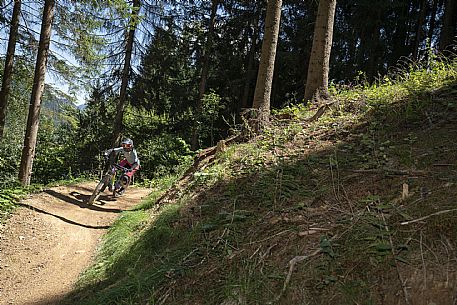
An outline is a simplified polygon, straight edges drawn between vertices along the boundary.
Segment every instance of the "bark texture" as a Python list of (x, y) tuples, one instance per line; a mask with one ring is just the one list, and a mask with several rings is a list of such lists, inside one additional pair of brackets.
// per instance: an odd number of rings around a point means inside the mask
[(41, 105), (41, 100), (44, 89), (47, 59), (49, 50), (51, 31), (55, 8), (56, 0), (45, 0), (41, 28), (39, 45), (35, 69), (34, 78), (28, 116), (27, 125), (19, 172), (19, 179), (22, 185), (26, 186), (30, 184), (32, 171), (33, 161), (35, 153)]
[(269, 0), (268, 3), (266, 15), (264, 38), (263, 38), (261, 55), (254, 96), (253, 107), (257, 112), (256, 122), (253, 128), (257, 131), (261, 130), (269, 122), (270, 110), (270, 99), (271, 95), (274, 69), (280, 24), (282, 3), (282, 0)]
[(112, 147), (115, 147), (119, 145), (121, 140), (121, 135), (123, 128), (123, 120), (125, 109), (127, 102), (127, 89), (130, 77), (131, 60), (132, 56), (134, 40), (139, 8), (140, 6), (140, 0), (133, 0), (132, 15), (130, 23), (130, 26), (127, 37), (127, 42), (125, 52), (124, 66), (123, 68), (119, 100), (116, 109), (116, 114), (114, 122), (113, 130)]
[(331, 49), (333, 38), (333, 28), (336, 5), (336, 0), (320, 0), (319, 3), (317, 16), (314, 31), (313, 42), (305, 90), (305, 101), (310, 100), (317, 94), (322, 95), (328, 95), (328, 83), (329, 65)]
[(7, 51), (3, 76), (2, 83), (2, 87), (0, 93), (0, 142), (3, 137), (6, 120), (6, 113), (10, 89), (12, 77), (15, 50), (18, 33), (19, 23), (19, 18), (21, 7), (21, 0), (15, 0), (13, 10), (9, 36)]

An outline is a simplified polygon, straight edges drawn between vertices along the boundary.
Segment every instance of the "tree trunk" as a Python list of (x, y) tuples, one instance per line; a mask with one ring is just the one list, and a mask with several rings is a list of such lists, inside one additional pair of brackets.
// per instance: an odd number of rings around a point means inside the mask
[(427, 2), (426, 0), (422, 0), (420, 4), (420, 7), (418, 20), (416, 30), (415, 40), (413, 52), (413, 59), (418, 60), (419, 56), (420, 46), (423, 39), (423, 26), (425, 22), (427, 7)]
[(33, 84), (28, 116), (27, 125), (19, 172), (19, 179), (23, 186), (30, 185), (34, 155), (36, 146), (42, 95), (44, 90), (47, 59), (50, 43), (51, 31), (55, 8), (56, 0), (45, 0), (42, 21), (40, 37)]
[(245, 109), (249, 107), (249, 98), (251, 86), (252, 81), (254, 77), (254, 64), (256, 51), (257, 47), (258, 29), (258, 18), (256, 17), (254, 21), (253, 28), (253, 33), (251, 39), (251, 43), (248, 55), (248, 61), (246, 73), (245, 80), (241, 102), (240, 110)]
[(407, 55), (407, 56), (411, 56), (412, 54), (413, 49), (414, 33), (414, 29), (413, 29), (415, 24), (414, 19), (415, 21), (414, 14), (416, 7), (417, 1), (413, 0), (410, 0), (408, 5), (407, 18), (407, 27), (406, 46), (408, 50)]
[(202, 69), (196, 106), (195, 121), (192, 134), (191, 145), (191, 150), (196, 150), (199, 146), (199, 128), (200, 120), (202, 113), (202, 100), (204, 95), (206, 91), (206, 87), (209, 71), (209, 52), (212, 45), (214, 29), (217, 10), (219, 4), (219, 0), (212, 0), (212, 5), (211, 9), (210, 22), (209, 26), (207, 39), (204, 48), (203, 46), (202, 63)]
[(366, 70), (368, 79), (373, 80), (377, 76), (379, 72), (379, 68), (384, 52), (383, 52), (380, 40), (381, 39), (380, 35), (381, 25), (382, 23), (380, 10), (377, 10), (374, 15), (375, 17), (372, 21), (372, 27), (370, 35), (370, 47), (368, 53), (367, 51), (368, 57), (367, 66)]
[(397, 9), (394, 11), (396, 23), (393, 37), (391, 57), (389, 61), (392, 63), (394, 63), (400, 58), (408, 55), (408, 49), (407, 42), (408, 30), (407, 21), (409, 18), (409, 4), (404, 2), (399, 2)]
[(128, 83), (129, 83), (131, 63), (132, 54), (136, 27), (138, 20), (137, 20), (140, 4), (140, 0), (134, 0), (133, 2), (131, 19), (129, 23), (129, 28), (125, 53), (125, 57), (120, 90), (119, 101), (116, 108), (116, 114), (113, 128), (112, 147), (116, 147), (120, 144), (122, 129), (123, 131), (123, 120), (125, 109), (127, 103), (126, 99)]
[(329, 65), (333, 34), (333, 28), (336, 5), (336, 0), (320, 0), (319, 3), (314, 33), (310, 62), (308, 69), (307, 80), (305, 90), (305, 101), (310, 100), (317, 94), (328, 95), (328, 83)]
[(443, 25), (440, 38), (439, 49), (442, 52), (448, 50), (454, 42), (455, 37), (456, 33), (457, 17), (457, 0), (446, 0), (444, 8)]
[(432, 47), (433, 45), (433, 36), (435, 27), (436, 19), (436, 15), (438, 3), (438, 0), (432, 0), (432, 8), (430, 18), (430, 24), (428, 30), (428, 47)]
[(14, 59), (15, 49), (18, 31), (19, 23), (19, 16), (21, 8), (21, 0), (15, 0), (14, 5), (9, 36), (6, 58), (2, 82), (2, 87), (0, 93), (0, 141), (2, 140), (4, 132), (6, 117), (6, 111), (7, 107), (10, 88), (12, 78), (12, 74)]
[(269, 123), (270, 109), (270, 101), (274, 69), (280, 23), (281, 16), (282, 0), (269, 0), (268, 2), (265, 23), (265, 28), (260, 61), (255, 90), (253, 103), (253, 107), (257, 112), (254, 125), (254, 130), (257, 132), (261, 130)]

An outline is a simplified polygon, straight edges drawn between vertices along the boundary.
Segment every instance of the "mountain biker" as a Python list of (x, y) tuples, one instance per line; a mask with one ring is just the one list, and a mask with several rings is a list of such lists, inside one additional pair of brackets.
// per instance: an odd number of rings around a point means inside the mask
[(140, 168), (140, 161), (137, 152), (134, 147), (133, 142), (130, 138), (125, 138), (121, 143), (121, 147), (109, 149), (105, 151), (105, 155), (108, 156), (114, 152), (116, 157), (121, 152), (124, 158), (119, 163), (120, 166), (128, 168), (128, 171), (124, 174), (128, 177), (128, 181), (124, 181), (120, 187), (118, 194), (121, 195), (124, 193), (136, 171)]

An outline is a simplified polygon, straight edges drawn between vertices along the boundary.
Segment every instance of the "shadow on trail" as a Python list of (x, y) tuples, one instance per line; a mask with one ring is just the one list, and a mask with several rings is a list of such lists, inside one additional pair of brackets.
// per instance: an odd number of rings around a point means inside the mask
[(65, 296), (61, 295), (55, 295), (53, 296), (52, 296), (48, 299), (43, 298), (43, 299), (33, 301), (22, 304), (24, 305), (57, 305), (62, 304), (62, 298)]
[[(104, 208), (97, 205), (89, 205), (86, 203), (91, 195), (85, 195), (78, 192), (74, 192), (70, 193), (72, 195), (76, 197), (74, 198), (70, 197), (52, 190), (45, 190), (44, 192), (56, 198), (71, 204), (79, 206), (79, 207), (96, 211), (104, 212), (119, 213), (123, 211), (122, 209)], [(108, 196), (101, 196), (100, 200), (105, 198), (103, 197), (107, 197), (107, 201), (108, 199), (109, 201)]]
[[(64, 202), (72, 204), (77, 206), (83, 209), (87, 209), (92, 210), (97, 212), (120, 213), (125, 210), (114, 208), (105, 208), (98, 205), (89, 205), (86, 203), (90, 196), (82, 194), (77, 191), (74, 191), (70, 194), (75, 197), (75, 198), (62, 194), (53, 190), (45, 190), (44, 192)], [(24, 203), (18, 203), (18, 205), (29, 209), (35, 211), (48, 215), (53, 216), (67, 223), (91, 229), (107, 229), (111, 226), (94, 226), (77, 222), (64, 217)], [(101, 200), (108, 201), (114, 201), (114, 200), (103, 194), (100, 199), (103, 205), (107, 203)]]
[(61, 216), (48, 212), (43, 210), (26, 204), (20, 203), (16, 204), (34, 211), (42, 213), (48, 215), (53, 216), (67, 223), (74, 225), (80, 226), (85, 228), (94, 229), (108, 229), (111, 227), (109, 226), (95, 226), (83, 224), (73, 221)]
[[(99, 205), (104, 205), (107, 203), (117, 201), (113, 197), (105, 194), (100, 194), (97, 200), (99, 203), (100, 201)], [(88, 195), (82, 194), (76, 191), (74, 191), (69, 194), (73, 196), (76, 198), (76, 199), (84, 203), (88, 201), (91, 195)], [(104, 211), (107, 209), (103, 209)]]
[(81, 186), (76, 185), (71, 187), (77, 191), (88, 191), (86, 192), (91, 193), (93, 192), (93, 188), (92, 188)]

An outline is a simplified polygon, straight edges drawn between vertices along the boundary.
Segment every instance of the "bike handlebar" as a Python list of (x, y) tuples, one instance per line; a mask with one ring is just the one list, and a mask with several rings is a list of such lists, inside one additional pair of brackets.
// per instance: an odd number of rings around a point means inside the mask
[(129, 171), (131, 169), (122, 166), (116, 163), (115, 163), (112, 165), (118, 169), (123, 170), (125, 172)]
[[(116, 163), (113, 163), (109, 166), (111, 167), (115, 167), (115, 168), (123, 171), (126, 172), (130, 171), (131, 169), (124, 167)], [(110, 155), (105, 153), (104, 156), (104, 157), (106, 161), (110, 161)]]

